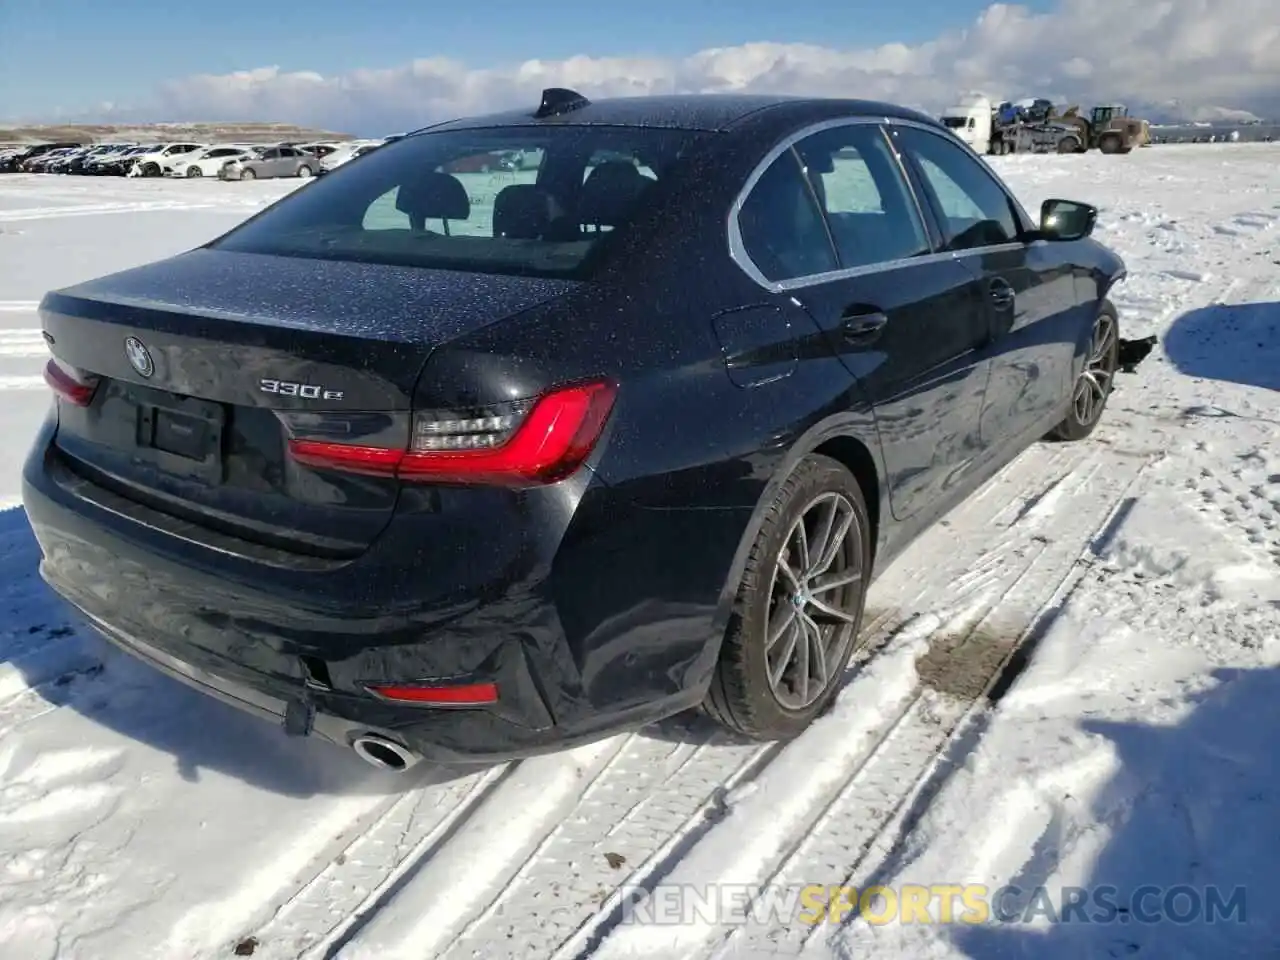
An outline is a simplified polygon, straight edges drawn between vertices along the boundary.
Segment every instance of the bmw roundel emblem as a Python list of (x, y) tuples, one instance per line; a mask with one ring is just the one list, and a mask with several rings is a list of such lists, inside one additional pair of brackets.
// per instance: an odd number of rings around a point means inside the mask
[(129, 336), (124, 343), (126, 354), (131, 365), (144, 378), (150, 378), (154, 372), (154, 362), (150, 353), (146, 347), (137, 337)]

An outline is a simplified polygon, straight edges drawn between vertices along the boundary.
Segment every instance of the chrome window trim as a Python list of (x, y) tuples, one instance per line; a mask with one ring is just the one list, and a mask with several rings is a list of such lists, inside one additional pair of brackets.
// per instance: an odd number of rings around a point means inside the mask
[(924, 231), (925, 237), (933, 253), (938, 253), (933, 248), (933, 242), (930, 229), (930, 218), (925, 215), (923, 205), (909, 174), (902, 156), (891, 134), (891, 126), (887, 123), (879, 126), (882, 137), (890, 151), (901, 178), (906, 187), (914, 205), (919, 222)]
[[(1024, 249), (1046, 243), (1042, 240), (1031, 243), (1010, 242), (955, 251), (937, 251), (909, 258), (880, 262), (771, 282), (748, 255), (742, 238), (739, 215), (747, 199), (762, 176), (776, 160), (802, 140), (819, 133), (847, 126), (873, 125), (879, 127), (888, 144), (906, 188), (913, 201), (918, 218), (927, 240), (931, 241), (921, 199), (905, 169), (900, 153), (884, 128), (898, 126), (919, 129), (948, 140), (948, 135), (921, 122), (903, 118), (867, 116), (833, 118), (808, 125), (790, 134), (775, 144), (755, 166), (736, 196), (727, 217), (728, 250), (730, 257), (748, 278), (764, 289), (774, 293), (784, 293), (850, 278), (898, 270), (917, 265), (962, 260), (970, 257)], [(1022, 206), (1002, 179), (987, 164), (983, 166), (1026, 222), (1031, 222)], [(963, 142), (950, 136), (964, 148)]]

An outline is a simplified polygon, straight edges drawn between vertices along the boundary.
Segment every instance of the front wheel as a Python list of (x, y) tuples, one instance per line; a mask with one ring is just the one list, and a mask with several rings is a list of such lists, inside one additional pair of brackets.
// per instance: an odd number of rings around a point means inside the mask
[(256, 180), (256, 172), (252, 169), (247, 167), (241, 170), (240, 177), (241, 180)]
[(1104, 301), (1095, 319), (1085, 365), (1073, 386), (1070, 408), (1065, 418), (1051, 430), (1046, 439), (1059, 442), (1082, 440), (1093, 432), (1100, 420), (1114, 385), (1114, 377), (1118, 366), (1119, 328), (1117, 312), (1109, 301)]
[(801, 733), (838, 693), (842, 676), (860, 631), (871, 564), (871, 527), (861, 488), (852, 473), (835, 459), (811, 454), (786, 478), (770, 507), (749, 555), (713, 678), (702, 707), (710, 716), (735, 732), (759, 740), (787, 739)]
[(300, 178), (306, 178), (312, 176), (312, 171), (310, 167), (306, 165), (301, 165), (297, 171), (297, 176)]

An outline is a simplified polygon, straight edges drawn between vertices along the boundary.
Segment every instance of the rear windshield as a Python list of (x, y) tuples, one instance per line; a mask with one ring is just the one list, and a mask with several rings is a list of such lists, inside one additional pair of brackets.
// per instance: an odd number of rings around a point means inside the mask
[(215, 248), (232, 251), (533, 276), (585, 277), (607, 252), (611, 235), (629, 224), (656, 185), (691, 148), (699, 134), (684, 130), (556, 125), (549, 127), (510, 127), (419, 134), (384, 145), (312, 183), (214, 243)]

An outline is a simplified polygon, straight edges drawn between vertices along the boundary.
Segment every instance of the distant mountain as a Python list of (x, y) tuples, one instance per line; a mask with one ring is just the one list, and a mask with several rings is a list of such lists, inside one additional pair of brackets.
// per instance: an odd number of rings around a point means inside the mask
[(0, 143), (66, 141), (93, 142), (154, 142), (186, 140), (204, 143), (231, 141), (266, 142), (352, 139), (352, 135), (283, 123), (237, 122), (174, 122), (146, 124), (76, 124), (0, 126)]

